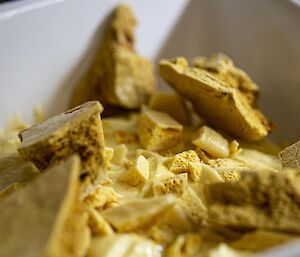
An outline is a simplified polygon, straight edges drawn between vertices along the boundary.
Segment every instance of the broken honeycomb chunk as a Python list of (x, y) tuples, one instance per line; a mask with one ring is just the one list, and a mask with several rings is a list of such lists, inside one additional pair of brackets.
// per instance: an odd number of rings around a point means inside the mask
[(96, 180), (100, 173), (104, 164), (104, 141), (100, 115), (103, 109), (98, 101), (89, 102), (70, 110), (52, 117), (23, 131), (20, 132), (19, 136), (22, 142), (18, 149), (19, 153), (24, 159), (32, 162), (41, 170), (42, 170), (53, 164), (60, 162), (75, 153), (78, 153), (81, 159), (81, 175), (87, 175), (92, 181)]
[(189, 125), (191, 117), (187, 107), (184, 101), (178, 94), (174, 93), (157, 92), (152, 95), (152, 96), (148, 104), (151, 109), (158, 111), (167, 113), (173, 118), (182, 124)]
[(201, 149), (213, 156), (223, 158), (228, 157), (229, 153), (229, 144), (228, 142), (221, 134), (207, 126), (202, 126), (197, 132), (195, 137), (192, 142), (192, 143), (199, 147)]
[(250, 103), (256, 103), (257, 99), (259, 95), (259, 88), (244, 71), (236, 67), (233, 62), (229, 57), (224, 54), (220, 53), (216, 53), (211, 56), (211, 58), (201, 57), (196, 57), (193, 62), (193, 66), (206, 71), (215, 76), (232, 87), (240, 90), (247, 98)]
[(82, 78), (76, 88), (70, 103), (71, 107), (78, 105), (90, 100), (99, 100), (105, 107), (106, 114), (109, 114), (109, 110), (114, 113), (114, 109), (120, 112), (120, 108), (134, 109), (139, 108), (142, 104), (146, 103), (150, 95), (155, 88), (155, 78), (152, 65), (148, 60), (138, 55), (134, 48), (135, 41), (134, 30), (137, 22), (132, 10), (129, 6), (122, 4), (117, 7), (113, 14), (102, 41), (98, 48), (93, 61), (86, 73)]
[(142, 145), (149, 150), (153, 151), (157, 151), (172, 147), (176, 145), (180, 142), (183, 128), (182, 125), (165, 113), (161, 112), (154, 111), (148, 108), (145, 108), (141, 115), (139, 124), (138, 133), (139, 138)]
[(299, 186), (300, 170), (287, 169), (282, 172), (242, 172), (240, 180), (233, 182), (227, 182), (209, 185), (208, 187), (212, 198), (212, 206), (209, 211), (209, 220), (215, 224), (237, 227), (257, 228), (298, 233), (300, 233), (299, 225), (300, 223), (300, 208), (298, 202), (300, 198), (299, 193), (300, 191)]
[(51, 168), (47, 171), (39, 176), (23, 189), (15, 192), (3, 200), (0, 204), (0, 240), (1, 244), (6, 246), (0, 248), (0, 256), (6, 257), (43, 256), (64, 256), (68, 257), (75, 256), (81, 257), (85, 256), (89, 243), (90, 238), (87, 223), (87, 217), (84, 213), (83, 207), (79, 200), (79, 182), (80, 160), (77, 156), (69, 158), (64, 162)]
[(154, 195), (159, 195), (171, 193), (176, 195), (178, 196), (182, 195), (185, 190), (186, 190), (188, 183), (187, 177), (186, 176), (182, 176), (182, 174), (179, 174), (174, 177), (170, 178), (167, 179), (153, 184), (153, 191)]
[(252, 169), (250, 168), (252, 167), (242, 162), (228, 158), (220, 158), (216, 159), (210, 159), (208, 163), (209, 166), (215, 169), (222, 178), (224, 181), (233, 180), (238, 180), (240, 177), (240, 172), (241, 172)]
[(183, 58), (178, 58), (171, 60), (160, 60), (160, 74), (165, 81), (184, 97), (191, 101), (197, 113), (209, 122), (217, 127), (226, 131), (235, 136), (251, 141), (259, 140), (267, 136), (272, 129), (271, 125), (260, 111), (256, 108), (254, 104), (250, 104), (247, 98), (241, 90), (225, 83), (207, 71), (188, 66), (188, 62)]
[(189, 172), (189, 163), (191, 162), (195, 163), (196, 162), (200, 162), (200, 159), (197, 153), (193, 150), (189, 150), (177, 154), (173, 157), (169, 159), (167, 163), (168, 165), (169, 170), (174, 173), (178, 173)]
[(203, 164), (199, 162), (190, 162), (189, 165), (189, 173), (190, 177), (193, 182), (198, 182), (200, 180), (203, 169)]
[(149, 179), (149, 163), (147, 159), (142, 155), (140, 155), (137, 159), (135, 163), (126, 171), (119, 177), (119, 180), (128, 184), (132, 186), (136, 186), (144, 182)]
[(102, 211), (101, 214), (117, 231), (122, 232), (134, 231), (140, 229), (144, 228), (148, 226), (153, 225), (158, 217), (167, 211), (172, 205), (176, 203), (175, 197), (171, 195), (161, 196), (148, 198), (138, 199), (132, 200), (125, 203), (109, 209)]
[(282, 163), (282, 166), (285, 168), (300, 168), (300, 141), (299, 141), (295, 143), (286, 148), (280, 152), (279, 153), (278, 155)]
[(114, 188), (106, 186), (99, 185), (90, 192), (86, 193), (87, 195), (83, 197), (83, 202), (84, 202), (86, 206), (88, 206), (92, 208), (102, 208), (106, 205), (117, 202), (121, 195), (117, 194)]

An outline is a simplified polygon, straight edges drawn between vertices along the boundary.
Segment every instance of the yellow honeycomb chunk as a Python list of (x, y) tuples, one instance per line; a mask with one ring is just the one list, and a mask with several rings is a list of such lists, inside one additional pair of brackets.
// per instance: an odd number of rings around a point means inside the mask
[(141, 115), (139, 124), (138, 133), (139, 138), (142, 145), (149, 150), (156, 151), (166, 149), (172, 147), (176, 145), (180, 142), (182, 134), (183, 126), (166, 113), (154, 111), (149, 109), (150, 108), (145, 108)]

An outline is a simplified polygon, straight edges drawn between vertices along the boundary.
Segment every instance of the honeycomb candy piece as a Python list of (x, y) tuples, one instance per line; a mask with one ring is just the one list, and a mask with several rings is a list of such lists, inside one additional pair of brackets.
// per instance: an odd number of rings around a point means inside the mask
[(200, 162), (200, 159), (197, 153), (193, 150), (189, 150), (177, 154), (173, 157), (168, 160), (168, 167), (170, 171), (174, 173), (178, 173), (189, 172), (189, 163), (191, 162), (195, 163), (196, 162)]
[(205, 216), (206, 218), (207, 210), (201, 199), (197, 195), (188, 185), (188, 178), (187, 173), (181, 173), (172, 178), (170, 178), (162, 182), (155, 183), (153, 186), (154, 195), (172, 194), (178, 197), (178, 202), (179, 206), (183, 209), (183, 211), (190, 221), (192, 223), (198, 225), (200, 224)]
[(160, 73), (163, 79), (179, 93), (184, 97), (191, 101), (197, 113), (211, 124), (235, 136), (251, 141), (259, 140), (265, 137), (272, 129), (271, 125), (264, 116), (254, 105), (250, 104), (246, 97), (242, 91), (229, 85), (206, 71), (193, 67), (189, 67), (185, 58), (177, 58), (172, 60), (160, 60)]
[(118, 232), (126, 232), (133, 231), (147, 227), (154, 224), (158, 217), (167, 211), (172, 205), (176, 203), (175, 197), (171, 195), (161, 196), (148, 198), (138, 199), (132, 200), (112, 208), (102, 211), (101, 214)]
[(40, 175), (23, 189), (12, 194), (1, 202), (0, 223), (0, 255), (4, 257), (19, 256), (25, 257), (34, 256), (65, 256), (63, 257), (73, 256), (84, 257), (89, 244), (89, 230), (87, 224), (87, 217), (79, 200), (79, 181), (80, 159), (75, 156), (69, 158), (65, 162), (51, 168), (46, 172)]
[(145, 257), (157, 257), (161, 256), (161, 252), (162, 250), (160, 246), (151, 240), (139, 235), (133, 234), (118, 234), (111, 236), (94, 237), (92, 241), (88, 252), (87, 257), (114, 257), (112, 256), (119, 257), (132, 257), (136, 256)]
[(169, 114), (169, 115), (180, 123), (182, 124), (189, 125), (191, 121), (191, 119), (190, 114), (186, 105), (183, 99), (176, 93), (155, 92), (152, 96), (149, 101), (148, 105), (151, 109)]
[(155, 78), (152, 65), (148, 60), (137, 54), (134, 48), (135, 42), (135, 38), (134, 34), (137, 21), (130, 7), (123, 4), (117, 7), (113, 14), (102, 41), (96, 53), (93, 61), (86, 73), (82, 78), (75, 89), (70, 105), (73, 107), (89, 100), (99, 100), (105, 107), (106, 114), (111, 114), (121, 112), (125, 109), (134, 109), (138, 108), (143, 104), (147, 102), (150, 95), (155, 89)]
[(98, 186), (90, 192), (86, 193), (87, 195), (83, 197), (83, 202), (84, 202), (86, 206), (88, 206), (92, 208), (103, 208), (104, 206), (114, 202), (117, 202), (121, 195), (119, 195), (112, 187), (104, 186), (100, 186), (102, 185)]
[(300, 168), (300, 141), (297, 141), (297, 142), (291, 145), (280, 152), (279, 153), (278, 155), (282, 163), (283, 168)]
[(297, 239), (298, 238), (294, 235), (283, 233), (271, 231), (259, 230), (255, 230), (255, 231), (247, 233), (237, 240), (230, 244), (231, 247), (242, 250), (251, 251), (262, 251), (267, 249), (287, 242), (293, 240)]
[(165, 149), (172, 147), (176, 145), (180, 142), (182, 135), (183, 126), (176, 121), (167, 114), (166, 113), (154, 111), (148, 108), (145, 108), (142, 113), (140, 119), (139, 123), (138, 134), (140, 141), (143, 146), (149, 150), (153, 151), (157, 151)]
[(24, 184), (30, 181), (38, 175), (40, 174), (40, 173), (32, 163), (27, 162), (22, 159), (18, 153), (12, 153), (0, 157), (0, 191), (4, 189), (12, 184), (17, 183)]
[(199, 182), (199, 180), (200, 180), (203, 169), (203, 164), (198, 162), (190, 162), (189, 165), (189, 173), (190, 177), (193, 182)]
[(237, 180), (240, 178), (240, 172), (242, 172), (246, 170), (250, 170), (252, 167), (242, 162), (228, 158), (220, 158), (216, 159), (210, 159), (208, 163), (209, 166), (215, 169), (222, 178), (224, 181)]
[(193, 66), (206, 71), (215, 76), (232, 87), (240, 90), (247, 98), (250, 103), (256, 103), (257, 99), (259, 95), (259, 88), (244, 71), (236, 67), (233, 62), (229, 57), (224, 54), (220, 53), (216, 53), (211, 56), (211, 58), (201, 57), (196, 57), (193, 61)]
[(126, 171), (119, 177), (119, 180), (128, 184), (132, 186), (136, 186), (147, 181), (149, 178), (149, 163), (147, 159), (142, 155), (140, 155), (137, 159), (135, 163)]
[(81, 175), (87, 175), (92, 181), (96, 180), (100, 173), (104, 164), (104, 141), (100, 115), (103, 109), (100, 103), (96, 101), (92, 101), (50, 118), (25, 130), (20, 132), (19, 136), (22, 142), (18, 150), (23, 159), (33, 162), (41, 171), (51, 165), (59, 162), (75, 153), (79, 153), (82, 163)]
[(153, 191), (154, 195), (158, 195), (167, 194), (171, 193), (177, 196), (178, 196), (182, 195), (187, 188), (188, 184), (188, 180), (187, 176), (182, 175), (185, 173), (181, 173), (183, 174), (179, 174), (171, 178), (169, 178), (160, 182), (154, 183), (152, 187), (153, 187)]
[(298, 203), (300, 196), (299, 180), (300, 178), (300, 170), (288, 169), (278, 173), (272, 172), (245, 172), (241, 173), (241, 177), (239, 181), (221, 183), (208, 185), (211, 197), (211, 202), (212, 206), (209, 210), (209, 218), (210, 222), (225, 226), (255, 228), (300, 233), (299, 225), (300, 223), (300, 209)]
[(192, 142), (192, 143), (201, 149), (213, 156), (219, 158), (224, 158), (229, 156), (229, 144), (227, 140), (219, 133), (211, 128), (206, 126), (202, 126), (197, 132), (195, 137)]
[(88, 221), (89, 227), (91, 231), (93, 237), (98, 236), (109, 235), (113, 235), (114, 233), (114, 232), (112, 228), (108, 222), (101, 216), (99, 212), (98, 212), (94, 209), (90, 207), (89, 206), (88, 211), (89, 218)]
[(123, 144), (116, 146), (114, 149), (113, 158), (112, 156), (111, 162), (117, 165), (118, 165), (122, 166), (125, 162), (126, 161), (126, 157), (128, 150), (127, 146), (124, 144)]

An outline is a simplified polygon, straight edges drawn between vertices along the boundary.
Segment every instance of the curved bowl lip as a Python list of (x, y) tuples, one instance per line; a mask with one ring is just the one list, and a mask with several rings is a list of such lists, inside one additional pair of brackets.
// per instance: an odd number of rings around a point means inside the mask
[[(70, 1), (68, 0), (23, 0), (21, 1), (11, 2), (7, 2), (0, 4), (0, 20), (2, 19), (9, 18), (16, 15), (33, 10), (45, 7), (50, 5), (57, 4), (63, 2)], [(295, 5), (295, 6), (300, 7), (300, 0), (288, 0)]]
[(288, 0), (297, 6), (300, 7), (300, 0)]
[(45, 7), (63, 2), (70, 1), (68, 0), (23, 0), (21, 1), (7, 2), (0, 4), (0, 20), (6, 19), (20, 14)]

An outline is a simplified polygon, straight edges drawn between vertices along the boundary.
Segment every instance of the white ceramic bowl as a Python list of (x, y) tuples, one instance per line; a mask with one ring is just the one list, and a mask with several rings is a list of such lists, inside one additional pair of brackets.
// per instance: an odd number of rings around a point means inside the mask
[[(295, 141), (300, 138), (300, 12), (299, 1), (269, 0), (253, 0), (249, 1), (231, 0), (166, 0), (162, 1), (144, 0), (126, 0), (132, 6), (139, 20), (137, 35), (137, 48), (141, 54), (155, 61), (163, 57), (185, 56), (189, 58), (199, 55), (209, 55), (214, 52), (223, 52), (233, 58), (237, 65), (246, 70), (261, 88), (262, 94), (260, 105), (268, 117), (277, 124), (278, 128), (272, 137), (279, 142), (286, 140)], [(24, 0), (0, 5), (0, 125), (14, 113), (20, 113), (27, 120), (31, 120), (31, 114), (35, 104), (41, 104), (48, 115), (65, 110), (75, 82), (85, 70), (93, 54), (95, 47), (101, 36), (107, 16), (120, 1), (116, 0)], [(288, 250), (284, 250), (284, 254), (279, 256), (288, 256)], [(161, 88), (167, 88), (161, 83)]]

